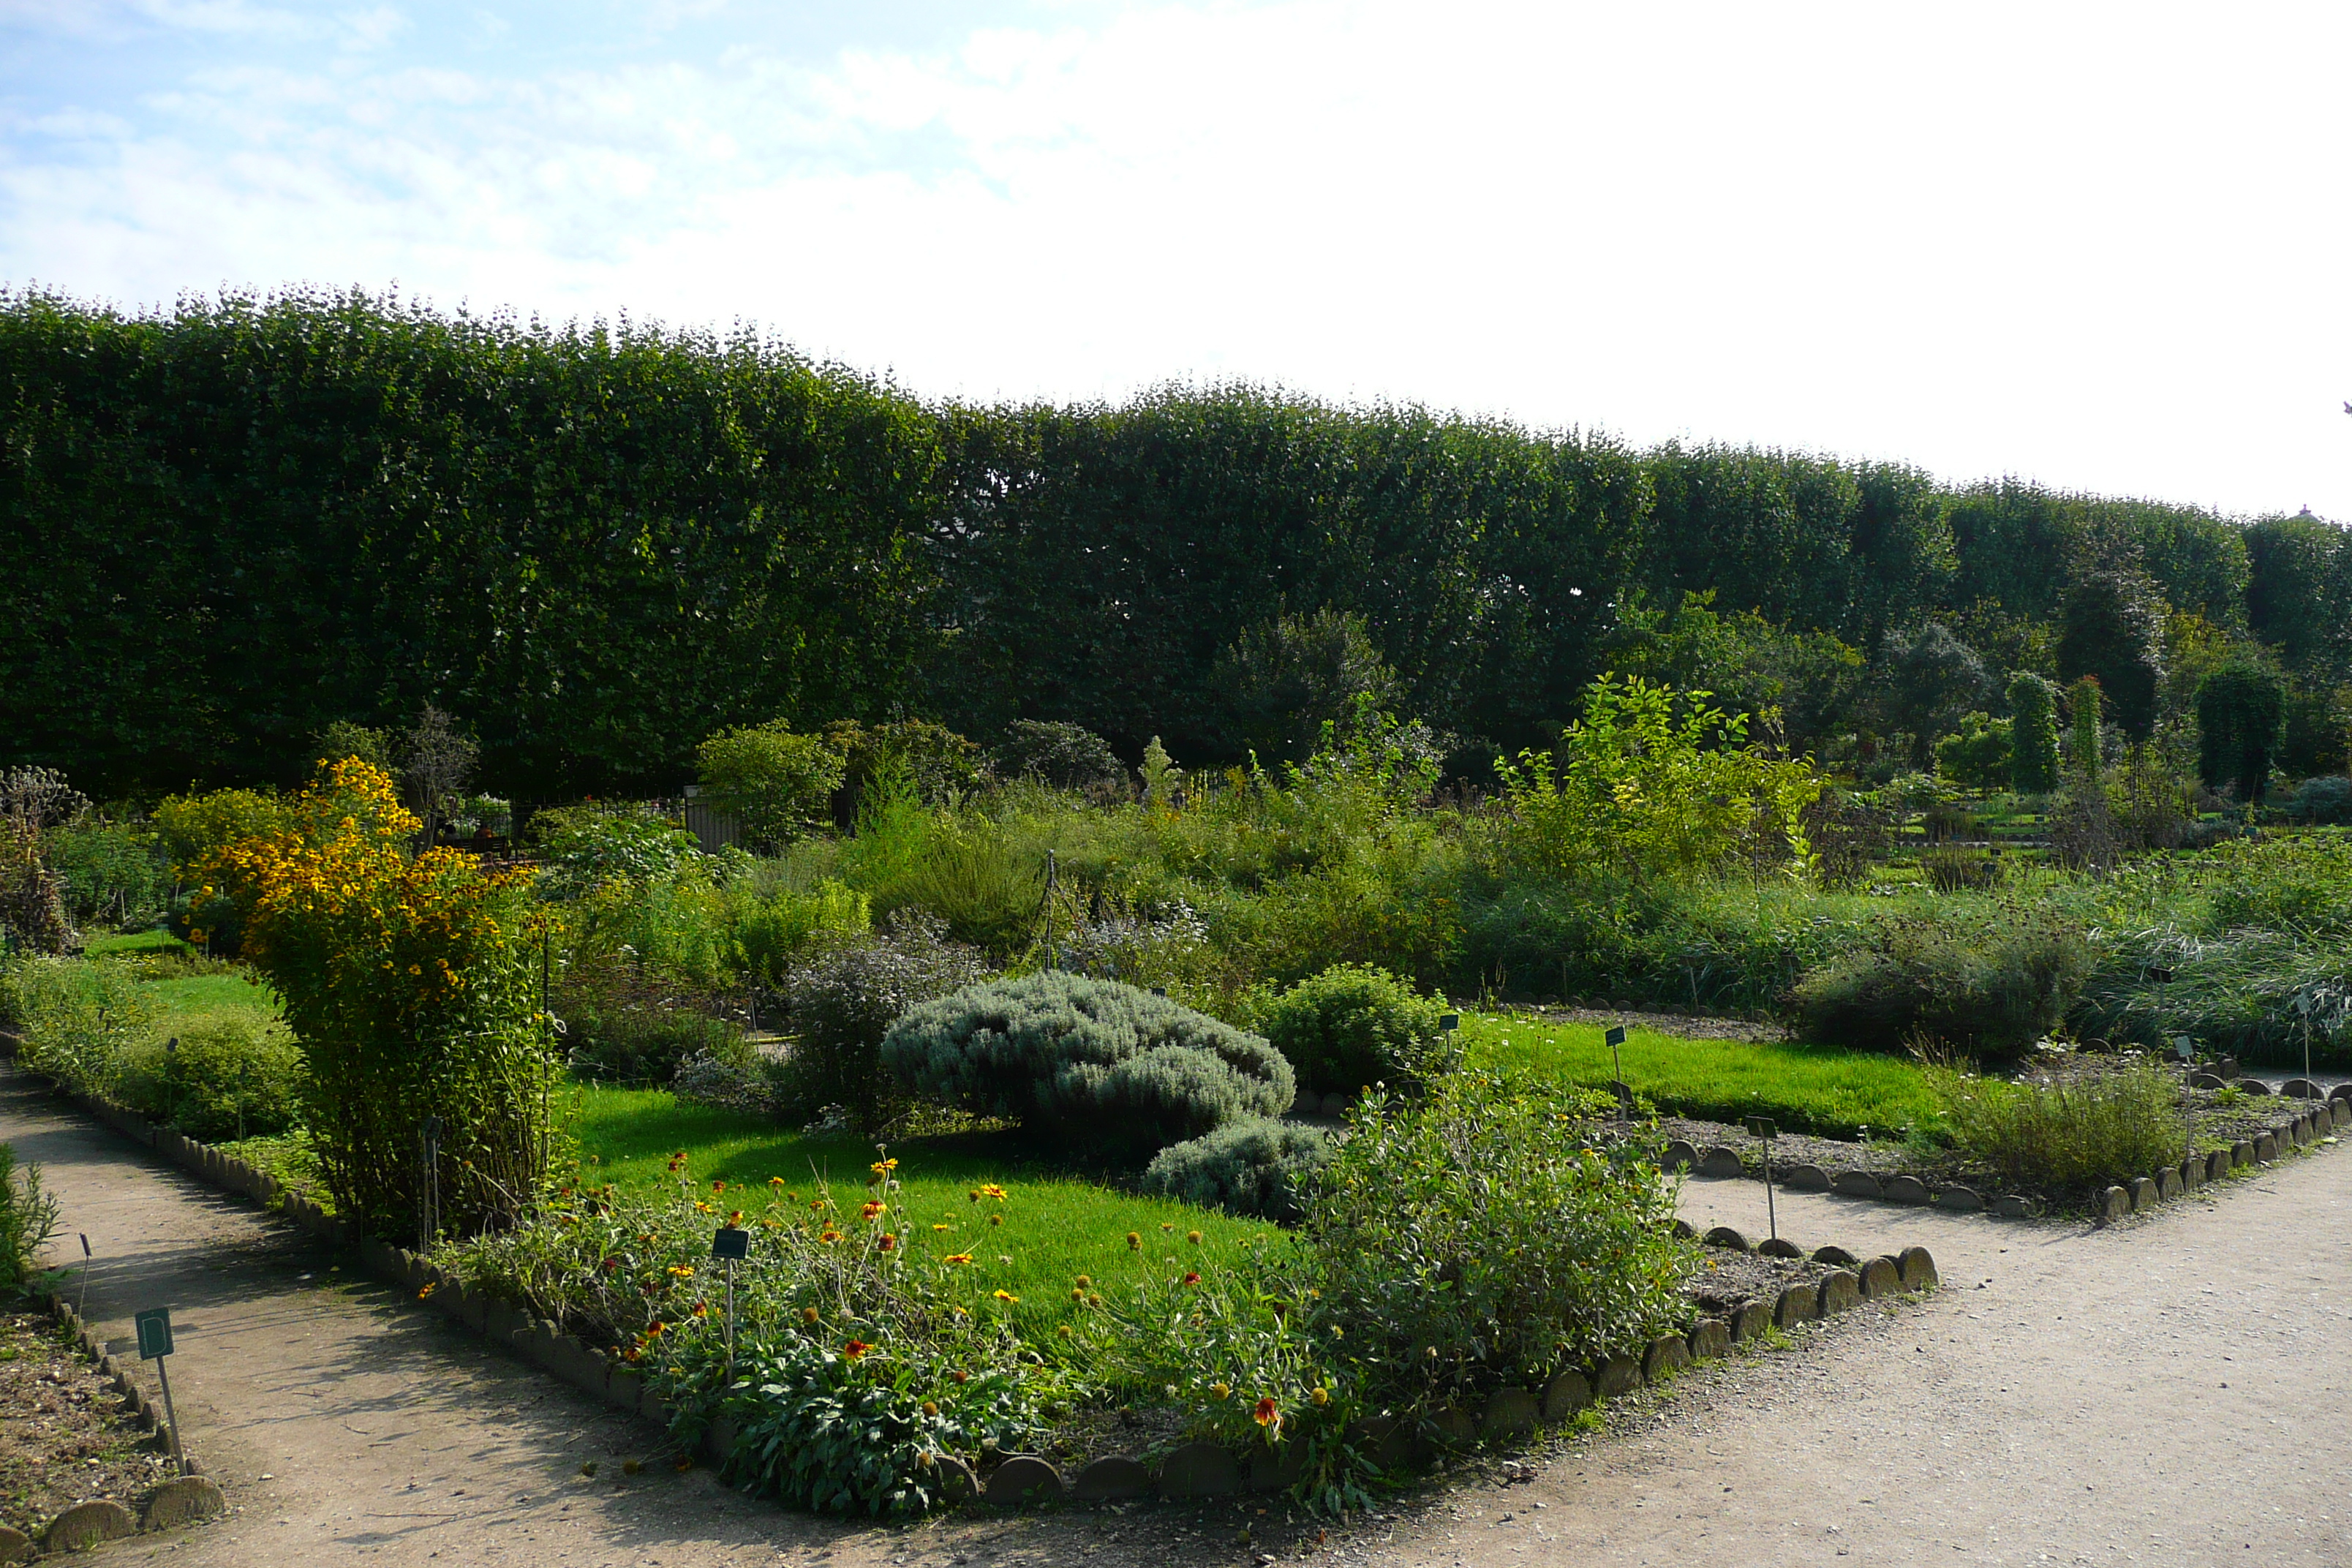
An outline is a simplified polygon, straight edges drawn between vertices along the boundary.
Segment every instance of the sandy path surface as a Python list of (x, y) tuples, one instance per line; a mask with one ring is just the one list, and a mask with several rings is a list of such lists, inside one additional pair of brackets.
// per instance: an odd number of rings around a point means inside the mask
[[(173, 1386), (192, 1446), (236, 1506), (225, 1522), (110, 1549), (115, 1559), (200, 1565), (368, 1563), (725, 1564), (813, 1560), (832, 1563), (1259, 1563), (1260, 1553), (1396, 1564), (1953, 1563), (2352, 1563), (2345, 1394), (2352, 1386), (2352, 1157), (2335, 1148), (2106, 1231), (2008, 1223), (1825, 1196), (1780, 1194), (1782, 1234), (1864, 1252), (1923, 1242), (1938, 1258), (1947, 1289), (1924, 1303), (1851, 1313), (1801, 1349), (1731, 1359), (1621, 1409), (1608, 1432), (1534, 1457), (1534, 1480), (1502, 1485), (1493, 1466), (1326, 1541), (1262, 1500), (952, 1520), (900, 1530), (814, 1521), (734, 1498), (698, 1469), (680, 1477), (655, 1460), (656, 1435), (396, 1300), (289, 1226), (213, 1192), (0, 1070), (0, 1136), (45, 1170), (95, 1250), (88, 1313), (103, 1333), (127, 1338), (133, 1310), (169, 1301), (180, 1340)], [(1683, 1207), (1695, 1223), (1766, 1229), (1757, 1183), (1691, 1181)], [(638, 1478), (615, 1475), (630, 1456), (650, 1461)]]

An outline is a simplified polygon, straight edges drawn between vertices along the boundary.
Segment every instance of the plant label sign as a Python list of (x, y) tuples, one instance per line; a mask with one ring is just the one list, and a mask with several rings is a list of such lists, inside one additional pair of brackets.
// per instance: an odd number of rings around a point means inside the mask
[(1616, 1099), (1622, 1115), (1630, 1118), (1633, 1110), (1633, 1092), (1629, 1085), (1620, 1080), (1612, 1080), (1608, 1087), (1609, 1090)]
[(751, 1237), (749, 1229), (732, 1226), (722, 1226), (715, 1232), (710, 1256), (715, 1259), (740, 1260), (747, 1258)]
[(135, 1313), (134, 1323), (139, 1355), (142, 1359), (155, 1360), (173, 1352), (173, 1341), (168, 1306)]
[(1777, 1137), (1777, 1125), (1772, 1120), (1761, 1117), (1749, 1117), (1745, 1120), (1745, 1128), (1750, 1135), (1762, 1140), (1770, 1140)]
[(1612, 1049), (1620, 1048), (1626, 1040), (1626, 1029), (1622, 1026), (1612, 1026), (1605, 1031), (1604, 1045)]
[(2190, 1037), (2179, 1036), (2174, 1037), (2171, 1043), (2178, 1058), (2184, 1062), (2191, 1058), (2194, 1053), (2194, 1043)]
[(2159, 985), (2168, 984), (2174, 977), (2174, 972), (2170, 966), (2158, 964), (2149, 966), (2147, 973), (2149, 979)]
[(1459, 1013), (1448, 1013), (1442, 1016), (1438, 1022), (1441, 1032), (1449, 1033), (1458, 1030), (1461, 1022)]

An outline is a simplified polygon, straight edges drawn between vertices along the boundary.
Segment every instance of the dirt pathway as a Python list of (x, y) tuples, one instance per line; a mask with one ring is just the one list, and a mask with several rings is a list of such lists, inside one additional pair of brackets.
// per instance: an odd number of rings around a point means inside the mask
[[(814, 1560), (844, 1568), (907, 1563), (1259, 1564), (1259, 1552), (1391, 1564), (1956, 1563), (2352, 1563), (2341, 1478), (2352, 1472), (2352, 1151), (2333, 1150), (2107, 1232), (2019, 1225), (1822, 1196), (1781, 1197), (1782, 1234), (1864, 1250), (1923, 1242), (1936, 1251), (1948, 1289), (1926, 1304), (1850, 1314), (1807, 1350), (1720, 1363), (1537, 1466), (1531, 1484), (1469, 1482), (1316, 1545), (1261, 1501), (950, 1521), (895, 1530), (810, 1520), (735, 1499), (701, 1471), (616, 1476), (622, 1458), (652, 1458), (653, 1435), (356, 1277), (299, 1232), (200, 1184), (0, 1071), (0, 1137), (42, 1165), (96, 1251), (89, 1314), (104, 1333), (126, 1337), (134, 1309), (168, 1300), (180, 1335), (173, 1387), (191, 1441), (237, 1507), (225, 1523), (111, 1550), (117, 1560), (251, 1565), (367, 1563), (724, 1564)], [(1749, 1182), (1691, 1182), (1684, 1210), (1696, 1222), (1764, 1231), (1761, 1188)]]

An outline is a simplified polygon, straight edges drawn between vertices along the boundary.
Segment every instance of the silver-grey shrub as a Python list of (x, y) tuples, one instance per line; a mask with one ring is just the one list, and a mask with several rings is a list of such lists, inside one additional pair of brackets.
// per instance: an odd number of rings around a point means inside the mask
[(884, 1068), (915, 1094), (983, 1116), (1007, 1118), (1064, 1143), (1139, 1157), (1241, 1118), (1278, 1116), (1295, 1098), (1296, 1079), (1290, 1066), (1265, 1039), (1134, 986), (1050, 971), (973, 985), (904, 1014), (892, 1026), (880, 1047)]
[(1143, 1190), (1202, 1206), (1222, 1208), (1239, 1216), (1289, 1222), (1299, 1215), (1299, 1192), (1313, 1174), (1332, 1158), (1330, 1138), (1314, 1127), (1262, 1118), (1229, 1121), (1203, 1136), (1164, 1148), (1152, 1159), (1142, 1178)]

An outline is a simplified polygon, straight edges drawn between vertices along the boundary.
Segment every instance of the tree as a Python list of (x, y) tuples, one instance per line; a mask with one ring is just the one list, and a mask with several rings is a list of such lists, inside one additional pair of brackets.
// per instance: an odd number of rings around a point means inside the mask
[(1127, 782), (1126, 771), (1107, 741), (1076, 723), (1016, 720), (1010, 725), (1006, 740), (995, 750), (994, 758), (999, 773), (1011, 777), (1034, 777), (1052, 787), (1097, 795), (1124, 793)]
[(1908, 733), (1913, 764), (1924, 770), (1929, 763), (1937, 738), (1956, 729), (1962, 716), (1985, 703), (1992, 686), (1980, 658), (1943, 625), (1931, 622), (1889, 635), (1882, 645), (1873, 704), (1885, 728)]
[(2030, 670), (2013, 674), (2007, 691), (2013, 716), (2011, 733), (2011, 787), (2025, 794), (2044, 794), (2057, 789), (2061, 782), (2061, 760), (2057, 717), (2059, 691), (2049, 679)]
[(1372, 710), (1393, 710), (1402, 697), (1401, 682), (1372, 641), (1363, 616), (1326, 607), (1309, 616), (1283, 615), (1270, 624), (1245, 630), (1214, 668), (1212, 682), (1225, 694), (1235, 747), (1255, 752), (1262, 763), (1302, 763), (1316, 751), (1326, 722), (1346, 726), (1360, 709), (1359, 698), (1370, 697)]
[(449, 714), (429, 703), (422, 708), (417, 724), (399, 738), (400, 782), (423, 823), (422, 842), (428, 847), (434, 843), (452, 805), (472, 775), (479, 755), (479, 747), (471, 738), (457, 730)]
[(2199, 773), (2210, 787), (2235, 786), (2242, 801), (2259, 801), (2277, 752), (2284, 715), (2284, 689), (2277, 673), (2256, 662), (2241, 658), (2210, 673), (2198, 689), (2197, 704), (2200, 727)]
[(845, 757), (818, 736), (794, 733), (786, 720), (779, 719), (758, 725), (730, 728), (705, 740), (697, 750), (698, 775), (706, 797), (716, 809), (733, 814), (754, 842), (772, 850), (790, 843), (830, 819), (830, 799), (842, 784), (845, 766)]
[(2071, 682), (2088, 677), (2097, 680), (2105, 711), (2132, 738), (2145, 741), (2153, 730), (2163, 668), (2163, 612), (2152, 586), (2138, 574), (2116, 568), (2093, 572), (2080, 578), (2067, 593), (2063, 611), (2063, 629), (2056, 650), (2060, 677)]

